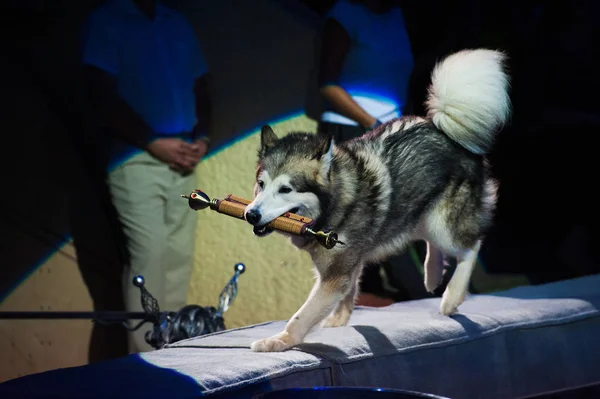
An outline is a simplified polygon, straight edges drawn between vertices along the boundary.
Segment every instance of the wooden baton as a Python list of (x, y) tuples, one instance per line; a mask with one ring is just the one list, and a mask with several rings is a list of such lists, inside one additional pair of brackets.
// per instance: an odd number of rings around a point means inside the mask
[[(333, 248), (337, 243), (344, 245), (337, 237), (336, 233), (329, 231), (314, 231), (312, 228), (314, 223), (312, 219), (307, 217), (288, 212), (268, 223), (267, 226), (273, 229), (296, 235), (305, 236), (307, 235), (315, 237), (322, 245), (329, 249)], [(245, 220), (244, 213), (247, 206), (252, 201), (233, 195), (228, 195), (223, 199), (210, 199), (205, 193), (200, 190), (193, 190), (190, 195), (182, 195), (182, 197), (187, 198), (190, 209), (199, 210), (209, 207), (216, 212), (230, 216), (238, 219)]]

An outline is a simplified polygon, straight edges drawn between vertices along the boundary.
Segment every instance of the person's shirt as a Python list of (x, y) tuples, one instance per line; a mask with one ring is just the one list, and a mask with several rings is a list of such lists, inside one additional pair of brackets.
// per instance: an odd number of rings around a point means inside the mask
[(136, 7), (131, 0), (110, 0), (91, 13), (86, 22), (83, 39), (83, 63), (97, 67), (117, 77), (119, 94), (149, 125), (157, 135), (164, 136), (190, 133), (196, 124), (194, 81), (209, 71), (194, 30), (183, 15), (157, 2), (155, 18), (152, 20)]
[[(348, 33), (351, 43), (339, 75), (334, 83), (344, 88), (365, 111), (383, 122), (401, 116), (402, 109), (407, 104), (409, 80), (415, 64), (402, 10), (396, 6), (382, 14), (372, 13), (363, 5), (342, 0), (337, 2), (326, 16), (338, 22)], [(323, 115), (322, 120), (346, 124), (355, 125), (357, 123), (331, 110), (327, 110)]]

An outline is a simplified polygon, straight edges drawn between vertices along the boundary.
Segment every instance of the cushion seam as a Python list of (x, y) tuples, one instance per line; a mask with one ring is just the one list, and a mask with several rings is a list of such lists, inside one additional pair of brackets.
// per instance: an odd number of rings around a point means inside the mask
[[(234, 389), (241, 385), (258, 383), (262, 380), (268, 380), (284, 376), (291, 376), (300, 372), (322, 370), (320, 369), (328, 370), (326, 369), (332, 370), (333, 365), (325, 359), (318, 359), (317, 363), (319, 367), (314, 367), (314, 364), (301, 366), (295, 365), (288, 367), (283, 370), (280, 370), (265, 374), (252, 378), (239, 381), (229, 385), (222, 385), (216, 388), (210, 389), (206, 389), (203, 393), (209, 394), (218, 392), (224, 390)], [(285, 374), (289, 369), (294, 369), (292, 373)]]

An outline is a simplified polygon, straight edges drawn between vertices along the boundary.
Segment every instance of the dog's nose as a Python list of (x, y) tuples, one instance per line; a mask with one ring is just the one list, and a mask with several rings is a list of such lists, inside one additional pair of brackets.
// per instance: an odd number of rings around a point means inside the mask
[(255, 209), (252, 209), (246, 213), (246, 219), (249, 223), (253, 225), (257, 225), (261, 219), (261, 215), (259, 211)]

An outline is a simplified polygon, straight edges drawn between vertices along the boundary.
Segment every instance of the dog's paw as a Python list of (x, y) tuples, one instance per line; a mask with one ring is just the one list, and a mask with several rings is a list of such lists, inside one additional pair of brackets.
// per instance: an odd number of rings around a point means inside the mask
[(269, 338), (264, 339), (256, 341), (251, 344), (251, 350), (255, 352), (281, 352), (286, 350), (300, 343), (300, 340), (293, 338), (290, 334), (285, 331)]
[(340, 312), (335, 312), (331, 314), (322, 322), (321, 326), (324, 328), (341, 327), (346, 326), (349, 320), (350, 316), (350, 312), (345, 309)]
[(440, 309), (440, 313), (445, 316), (448, 316), (456, 312), (458, 308), (464, 301), (465, 294), (464, 293), (456, 295), (456, 294), (449, 290), (447, 288), (443, 295), (441, 302)]
[(329, 328), (342, 327), (347, 325), (348, 320), (346, 319), (341, 318), (335, 315), (330, 315), (322, 322), (321, 326), (324, 328)]

